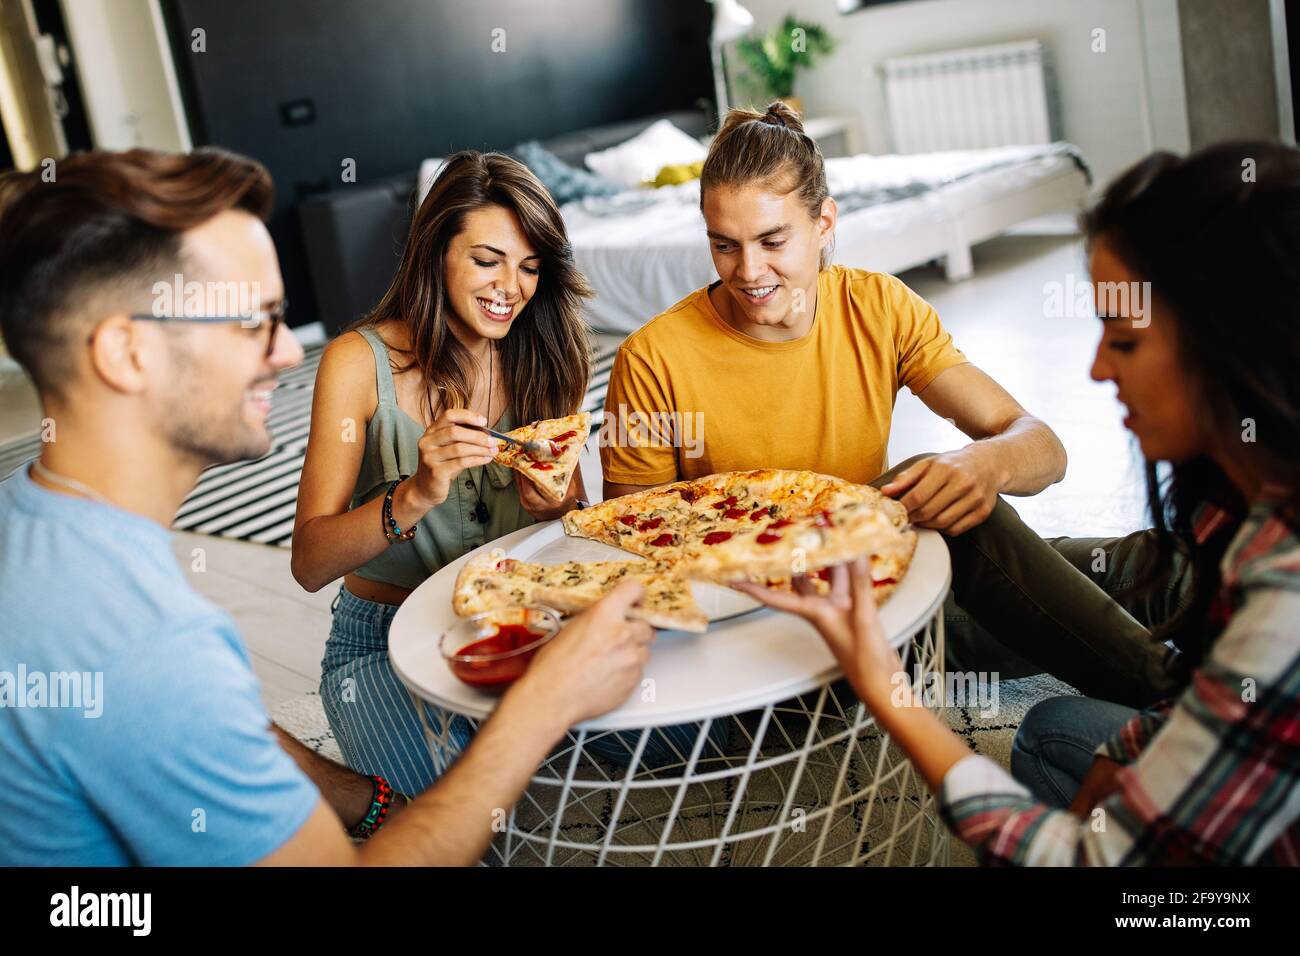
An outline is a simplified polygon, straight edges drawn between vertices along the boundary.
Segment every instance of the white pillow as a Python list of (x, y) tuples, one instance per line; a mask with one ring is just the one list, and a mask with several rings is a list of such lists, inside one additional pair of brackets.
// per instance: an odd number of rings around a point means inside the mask
[(665, 118), (655, 122), (633, 138), (608, 149), (587, 154), (584, 158), (585, 165), (595, 173), (629, 188), (640, 186), (643, 182), (654, 179), (664, 166), (702, 161), (708, 153), (706, 147)]
[(433, 182), (446, 164), (446, 158), (426, 158), (421, 164), (418, 175), (418, 194), (417, 207), (422, 204), (425, 197), (429, 191)]

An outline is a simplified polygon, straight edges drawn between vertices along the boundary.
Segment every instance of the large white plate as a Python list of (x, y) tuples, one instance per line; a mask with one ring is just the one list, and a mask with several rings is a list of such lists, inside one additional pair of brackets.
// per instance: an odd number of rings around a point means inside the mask
[[(564, 534), (562, 524), (558, 521), (549, 524), (539, 532), (509, 550), (508, 555), (516, 559), (551, 564), (569, 561), (598, 561), (641, 560), (638, 556), (610, 545), (588, 539), (571, 537)], [(762, 606), (759, 602), (732, 589), (702, 582), (691, 582), (691, 588), (696, 602), (712, 622), (718, 622), (757, 610)]]
[[(679, 723), (741, 712), (818, 688), (839, 674), (833, 657), (812, 627), (797, 617), (764, 609), (712, 623), (708, 633), (659, 632), (639, 689), (620, 708), (582, 725), (587, 728), (616, 730)], [(390, 627), (389, 659), (401, 680), (425, 699), (453, 711), (480, 719), (489, 715), (500, 699), (469, 688), (452, 674), (438, 651), (438, 637), (459, 620), (450, 607), (454, 582), (462, 566), (472, 556), (499, 547), (512, 555), (528, 551), (527, 542), (535, 536), (547, 536), (538, 548), (558, 542), (548, 523), (519, 530), (447, 565), (420, 585), (402, 604)], [(921, 529), (911, 568), (881, 611), (882, 623), (895, 646), (901, 645), (941, 609), (951, 579), (947, 547), (939, 533)]]

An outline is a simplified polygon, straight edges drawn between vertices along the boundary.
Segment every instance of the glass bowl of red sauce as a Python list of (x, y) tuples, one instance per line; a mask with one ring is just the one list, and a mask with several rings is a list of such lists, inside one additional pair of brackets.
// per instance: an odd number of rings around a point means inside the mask
[(530, 605), (498, 609), (474, 615), (461, 621), (442, 635), (439, 646), (443, 657), (454, 675), (469, 686), (488, 693), (501, 693), (522, 675), (537, 652), (559, 631), (561, 624), (557, 614), (546, 607)]

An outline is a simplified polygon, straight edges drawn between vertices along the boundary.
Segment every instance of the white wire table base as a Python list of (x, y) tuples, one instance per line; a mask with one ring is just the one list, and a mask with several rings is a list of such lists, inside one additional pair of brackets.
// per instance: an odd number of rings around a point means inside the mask
[[(904, 755), (890, 741), (843, 680), (758, 710), (682, 725), (665, 734), (663, 727), (624, 731), (571, 731), (542, 764), (517, 806), (500, 810), (485, 864), (509, 866), (712, 866), (947, 865), (950, 844), (934, 798)], [(944, 672), (943, 614), (941, 608), (899, 651), (919, 698), (927, 674)], [(413, 696), (436, 769), (442, 774), (461, 751), (445, 718), (432, 727), (419, 698)], [(479, 721), (465, 718), (476, 731)]]

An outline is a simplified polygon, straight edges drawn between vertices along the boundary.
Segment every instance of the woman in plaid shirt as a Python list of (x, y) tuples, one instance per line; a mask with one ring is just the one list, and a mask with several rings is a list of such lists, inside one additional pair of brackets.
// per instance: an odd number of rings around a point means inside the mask
[(749, 590), (768, 604), (803, 615), (818, 628), (862, 699), (938, 794), (946, 822), (989, 863), (1032, 865), (1300, 864), (1300, 414), (1300, 152), (1274, 143), (1222, 143), (1186, 158), (1154, 153), (1120, 176), (1084, 220), (1102, 334), (1091, 377), (1115, 383), (1147, 463), (1148, 490), (1159, 549), (1138, 590), (1161, 588), (1179, 564), (1191, 564), (1190, 597), (1176, 616), (1153, 629), (1153, 639), (1171, 642), (1169, 665), (1182, 677), (1180, 693), (1143, 711), (1082, 697), (1059, 697), (1032, 708), (1016, 737), (1011, 774), (969, 748), (910, 693), (900, 660), (880, 629), (865, 560), (835, 571), (831, 597)]

